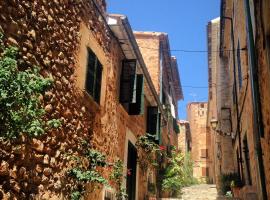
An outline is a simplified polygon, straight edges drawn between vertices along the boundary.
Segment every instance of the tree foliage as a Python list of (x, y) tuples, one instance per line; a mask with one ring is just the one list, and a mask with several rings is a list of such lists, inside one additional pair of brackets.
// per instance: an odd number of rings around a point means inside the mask
[(34, 67), (24, 70), (19, 70), (17, 61), (18, 53), (18, 48), (10, 46), (5, 46), (2, 40), (3, 36), (0, 32), (0, 137), (9, 138), (17, 138), (20, 134), (24, 133), (30, 136), (38, 136), (43, 134), (47, 128), (53, 127), (56, 128), (60, 125), (60, 121), (55, 119), (47, 121), (44, 121), (45, 110), (42, 107), (39, 97), (53, 82), (52, 78), (45, 78), (39, 74), (39, 67)]
[(190, 158), (190, 154), (184, 155), (183, 153), (173, 150), (172, 152), (172, 156), (169, 160), (169, 163), (165, 171), (164, 177), (162, 183), (162, 188), (163, 190), (167, 190), (171, 192), (172, 196), (177, 196), (183, 187), (191, 185), (196, 183), (198, 181), (193, 177), (193, 173), (192, 171), (193, 167), (193, 163)]

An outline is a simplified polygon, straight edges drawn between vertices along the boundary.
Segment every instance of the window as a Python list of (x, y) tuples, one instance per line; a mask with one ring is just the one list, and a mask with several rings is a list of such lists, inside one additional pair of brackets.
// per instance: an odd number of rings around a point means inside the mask
[(210, 88), (209, 91), (209, 99), (212, 100), (212, 92)]
[(161, 126), (160, 128), (161, 119), (161, 115), (158, 111), (158, 107), (154, 107), (151, 106), (147, 107), (147, 129), (147, 133), (155, 137), (155, 141), (158, 142), (159, 142), (160, 136)]
[(245, 160), (244, 164), (245, 162), (246, 174), (246, 185), (252, 185), (251, 172), (250, 157), (249, 153), (249, 149), (248, 145), (247, 136), (245, 135), (243, 142), (243, 150), (244, 154)]
[(201, 158), (207, 158), (208, 156), (208, 149), (201, 149)]
[[(236, 95), (235, 86), (233, 85), (232, 93), (233, 103), (234, 104), (236, 104)], [(235, 83), (234, 82), (234, 84), (235, 84)]]
[(241, 60), (241, 54), (240, 50), (241, 52), (240, 47), (239, 40), (238, 40), (237, 55), (238, 72), (238, 77), (239, 89), (241, 89), (242, 85), (242, 75)]
[(143, 93), (144, 87), (144, 82), (143, 75), (141, 74), (137, 74), (136, 77), (136, 86), (135, 101), (134, 103), (130, 103), (129, 106), (129, 114), (132, 115), (138, 115), (143, 114), (144, 110), (144, 91)]
[(92, 50), (88, 48), (88, 62), (87, 66), (86, 85), (86, 90), (93, 98), (98, 104), (100, 101), (101, 82), (102, 78), (102, 66), (100, 62), (97, 57)]
[(173, 118), (173, 125), (174, 131), (177, 135), (178, 134), (180, 133), (180, 129), (178, 123), (177, 124), (177, 119), (175, 118)]
[(120, 88), (120, 102), (123, 103), (132, 103), (135, 97), (134, 92), (135, 94), (135, 90), (136, 66), (136, 60), (123, 60), (122, 65), (121, 81)]
[(121, 82), (120, 85), (120, 98), (119, 100), (130, 115), (136, 115), (143, 114), (144, 108), (144, 79), (142, 74), (136, 74), (136, 60), (124, 60), (122, 64)]
[(202, 176), (206, 177), (209, 176), (209, 168), (207, 167), (203, 167), (201, 168), (202, 170)]

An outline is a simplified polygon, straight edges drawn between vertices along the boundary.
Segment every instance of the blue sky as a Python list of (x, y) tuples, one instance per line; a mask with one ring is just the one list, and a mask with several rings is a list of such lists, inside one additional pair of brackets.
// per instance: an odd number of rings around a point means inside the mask
[[(112, 13), (123, 14), (127, 16), (133, 29), (139, 31), (150, 31), (165, 32), (169, 34), (169, 37), (171, 50), (177, 49), (192, 50), (207, 50), (207, 44), (206, 27), (208, 22), (219, 16), (220, 8), (220, 0), (107, 0), (108, 13)], [(207, 52), (201, 53), (172, 51), (172, 55), (177, 57), (181, 81), (183, 87), (184, 97), (184, 101), (180, 101), (178, 105), (179, 119), (186, 119), (186, 103), (193, 101), (207, 101), (208, 95), (207, 88), (196, 88), (197, 86), (202, 87), (208, 86), (207, 65)]]

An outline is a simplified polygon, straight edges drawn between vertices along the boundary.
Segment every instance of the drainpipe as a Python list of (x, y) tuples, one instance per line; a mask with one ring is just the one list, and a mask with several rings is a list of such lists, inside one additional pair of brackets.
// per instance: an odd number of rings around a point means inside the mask
[[(231, 17), (223, 16), (222, 17), (222, 18), (230, 20), (231, 30), (232, 49), (233, 57), (233, 78), (234, 82), (233, 87), (235, 94), (236, 112), (237, 124), (236, 135), (238, 135), (238, 143), (240, 151), (240, 153), (242, 148), (241, 141), (240, 124), (239, 120), (239, 116), (238, 99), (237, 85), (236, 76), (236, 69), (235, 52), (235, 45), (234, 34), (233, 19)], [(242, 157), (242, 153), (239, 154), (241, 172), (243, 172)]]
[(262, 150), (260, 138), (265, 136), (264, 135), (264, 129), (262, 119), (261, 106), (260, 101), (260, 97), (258, 77), (258, 68), (256, 60), (257, 60), (255, 50), (253, 30), (251, 18), (250, 7), (249, 0), (245, 0), (245, 6), (247, 25), (248, 40), (249, 66), (251, 76), (252, 100), (253, 106), (254, 128), (253, 134), (255, 141), (254, 140), (255, 150), (255, 158), (258, 166), (257, 171), (258, 169), (257, 175), (258, 173), (257, 182), (257, 186), (259, 190), (258, 193), (259, 199), (266, 200), (267, 200), (267, 196), (265, 176), (263, 160), (262, 154)]

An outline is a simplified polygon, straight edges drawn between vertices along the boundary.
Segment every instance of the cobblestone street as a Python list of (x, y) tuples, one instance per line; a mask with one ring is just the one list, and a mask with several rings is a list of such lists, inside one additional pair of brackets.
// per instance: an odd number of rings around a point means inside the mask
[(218, 196), (217, 192), (216, 187), (215, 185), (201, 184), (200, 185), (196, 185), (188, 187), (187, 187), (182, 190), (183, 192), (182, 198), (178, 198), (162, 199), (163, 200), (230, 200), (228, 199), (232, 200), (234, 198), (230, 198), (222, 197)]

